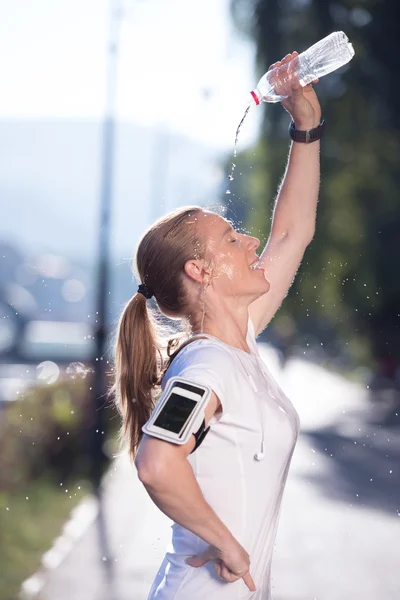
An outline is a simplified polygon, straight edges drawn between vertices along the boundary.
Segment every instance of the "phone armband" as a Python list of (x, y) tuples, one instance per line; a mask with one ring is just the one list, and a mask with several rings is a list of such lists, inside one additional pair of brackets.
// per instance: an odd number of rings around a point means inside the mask
[(209, 386), (191, 382), (179, 377), (172, 377), (158, 399), (150, 418), (142, 427), (142, 431), (151, 436), (180, 445), (187, 443), (193, 433), (197, 439), (195, 449), (199, 446), (210, 428), (205, 429), (205, 409), (212, 392)]

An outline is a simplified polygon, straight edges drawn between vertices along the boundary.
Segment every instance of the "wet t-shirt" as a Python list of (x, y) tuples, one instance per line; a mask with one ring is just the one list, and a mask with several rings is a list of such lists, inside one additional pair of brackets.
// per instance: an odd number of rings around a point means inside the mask
[[(163, 379), (163, 388), (171, 377), (178, 376), (195, 383), (208, 385), (218, 397), (223, 409), (209, 421), (210, 430), (199, 447), (188, 458), (206, 501), (250, 555), (250, 571), (257, 589), (251, 593), (242, 579), (229, 584), (218, 577), (212, 560), (197, 569), (186, 564), (185, 559), (206, 549), (208, 545), (205, 541), (177, 523), (172, 523), (172, 538), (148, 596), (149, 600), (271, 600), (271, 564), (283, 493), (300, 426), (298, 413), (275, 381), (258, 353), (253, 325), (249, 316), (247, 338), (249, 353), (228, 345), (213, 336), (193, 341), (181, 350), (172, 362)], [(259, 461), (254, 456), (261, 452), (262, 440), (264, 455)]]

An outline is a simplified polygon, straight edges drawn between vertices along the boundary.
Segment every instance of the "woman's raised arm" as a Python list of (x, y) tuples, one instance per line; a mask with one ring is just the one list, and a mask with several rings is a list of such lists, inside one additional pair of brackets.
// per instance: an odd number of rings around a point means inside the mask
[[(292, 142), (285, 173), (277, 197), (274, 209), (270, 237), (261, 255), (261, 265), (265, 270), (265, 277), (270, 283), (270, 290), (251, 304), (249, 310), (257, 335), (263, 330), (273, 317), (287, 294), (295, 276), (307, 246), (311, 241), (314, 235), (320, 176), (320, 142), (316, 141), (311, 143)], [(302, 131), (312, 129), (319, 125), (321, 118), (321, 109), (317, 96), (311, 84), (303, 88), (299, 83), (291, 83), (290, 97), (281, 102), (294, 121), (296, 129)], [(292, 53), (281, 61), (272, 65), (270, 69), (289, 62), (298, 53)]]

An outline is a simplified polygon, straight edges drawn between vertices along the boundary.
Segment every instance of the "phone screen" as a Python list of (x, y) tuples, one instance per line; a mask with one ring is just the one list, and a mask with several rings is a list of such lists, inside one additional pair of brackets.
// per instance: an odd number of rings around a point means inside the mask
[(193, 410), (197, 403), (196, 401), (181, 395), (174, 393), (172, 393), (170, 397), (154, 422), (154, 425), (174, 433), (179, 433)]

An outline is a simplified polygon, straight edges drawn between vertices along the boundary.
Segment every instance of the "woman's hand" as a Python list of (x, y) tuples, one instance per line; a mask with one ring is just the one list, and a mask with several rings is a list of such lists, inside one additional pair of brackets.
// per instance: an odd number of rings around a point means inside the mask
[(255, 591), (256, 587), (249, 571), (250, 562), (249, 555), (243, 547), (235, 539), (230, 547), (222, 550), (210, 545), (201, 553), (186, 560), (186, 563), (193, 567), (200, 567), (210, 560), (215, 561), (214, 565), (216, 572), (219, 577), (227, 582), (233, 582), (242, 578), (250, 591)]
[(313, 84), (317, 83), (318, 79), (303, 88), (299, 81), (297, 74), (298, 61), (297, 59), (299, 53), (295, 51), (287, 55), (280, 61), (275, 63), (270, 66), (269, 71), (278, 67), (283, 67), (276, 71), (272, 79), (275, 91), (280, 95), (290, 96), (280, 102), (291, 116), (295, 124), (296, 129), (303, 130), (311, 129), (319, 125), (321, 118), (321, 107), (317, 96), (313, 88)]

